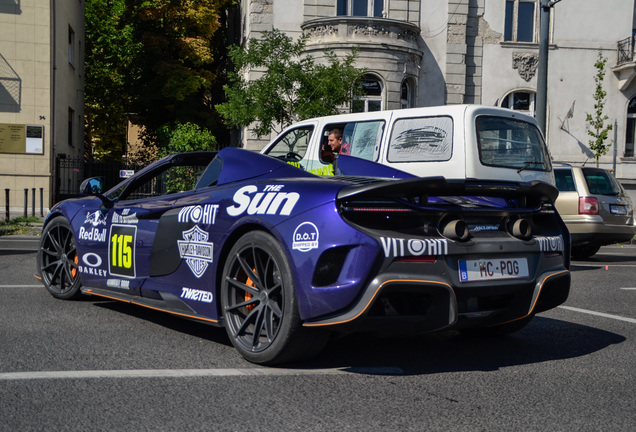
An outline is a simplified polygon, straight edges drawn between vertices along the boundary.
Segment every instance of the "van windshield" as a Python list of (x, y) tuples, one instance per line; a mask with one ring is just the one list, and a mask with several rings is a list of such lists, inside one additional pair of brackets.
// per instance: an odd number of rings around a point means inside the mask
[(524, 121), (508, 118), (492, 116), (479, 116), (476, 121), (476, 127), (480, 158), (483, 165), (516, 169), (520, 171), (525, 170), (548, 171), (552, 169), (547, 150), (538, 128), (534, 125)]

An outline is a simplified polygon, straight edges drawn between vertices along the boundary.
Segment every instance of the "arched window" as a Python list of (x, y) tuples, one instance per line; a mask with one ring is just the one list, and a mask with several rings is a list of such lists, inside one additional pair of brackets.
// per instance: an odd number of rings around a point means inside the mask
[(383, 109), (382, 96), (383, 86), (380, 80), (372, 75), (366, 74), (362, 80), (362, 85), (365, 95), (360, 97), (353, 101), (352, 108), (352, 112), (368, 112), (379, 111)]
[(414, 107), (414, 88), (415, 90), (414, 80), (408, 77), (403, 80), (401, 85), (400, 100), (400, 106), (402, 109), (406, 108), (410, 108)]
[(630, 100), (627, 112), (627, 120), (626, 133), (625, 146), (624, 157), (634, 157), (634, 144), (636, 133), (636, 96)]
[(518, 111), (524, 112), (533, 116), (535, 115), (535, 97), (536, 95), (534, 91), (522, 90), (524, 91), (515, 91), (508, 93), (505, 97), (501, 99), (500, 104), (501, 107), (507, 108)]

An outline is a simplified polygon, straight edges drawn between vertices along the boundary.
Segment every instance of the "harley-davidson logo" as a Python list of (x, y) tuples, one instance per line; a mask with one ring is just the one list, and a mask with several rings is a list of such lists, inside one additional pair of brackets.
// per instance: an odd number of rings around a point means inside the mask
[(180, 255), (186, 262), (195, 276), (199, 279), (206, 270), (209, 264), (213, 262), (213, 243), (207, 242), (209, 234), (197, 226), (186, 231), (182, 232), (183, 240), (177, 240)]

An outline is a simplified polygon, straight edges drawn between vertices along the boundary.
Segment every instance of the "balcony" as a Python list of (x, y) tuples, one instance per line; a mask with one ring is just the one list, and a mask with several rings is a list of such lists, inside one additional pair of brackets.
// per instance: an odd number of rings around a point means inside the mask
[(308, 37), (306, 51), (311, 51), (329, 49), (336, 50), (341, 48), (348, 49), (354, 46), (359, 46), (362, 51), (382, 51), (386, 53), (397, 52), (403, 55), (414, 55), (421, 60), (423, 52), (418, 45), (420, 30), (418, 26), (408, 22), (391, 19), (372, 17), (337, 16), (314, 19), (305, 22), (300, 26)]
[(636, 36), (632, 36), (622, 40), (617, 43), (617, 65), (611, 69), (613, 70), (619, 81), (619, 90), (623, 91), (627, 89), (636, 75), (636, 62), (634, 56), (634, 51)]

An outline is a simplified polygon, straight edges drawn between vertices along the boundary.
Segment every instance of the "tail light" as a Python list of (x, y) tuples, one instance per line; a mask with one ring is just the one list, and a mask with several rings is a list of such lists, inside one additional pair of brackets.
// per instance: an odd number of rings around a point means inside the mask
[(599, 207), (597, 198), (593, 197), (579, 197), (579, 214), (590, 215), (595, 215), (599, 214)]

